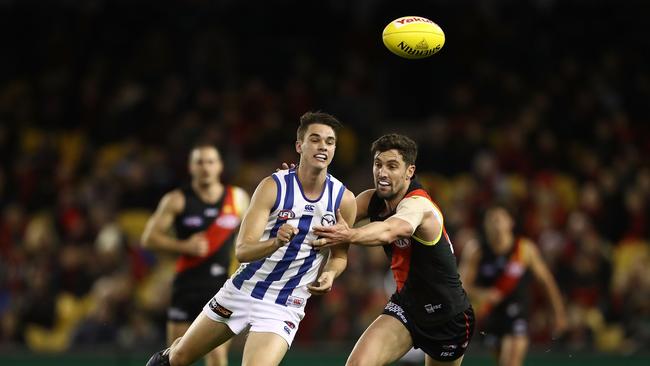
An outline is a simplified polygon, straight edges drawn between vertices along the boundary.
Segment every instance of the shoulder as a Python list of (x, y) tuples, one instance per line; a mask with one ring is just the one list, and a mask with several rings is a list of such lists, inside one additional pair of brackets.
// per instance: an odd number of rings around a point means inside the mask
[(278, 178), (274, 173), (274, 175), (268, 176), (261, 180), (256, 189), (256, 194), (257, 192), (264, 193), (275, 193), (277, 190), (277, 184), (276, 182)]
[(482, 247), (480, 241), (477, 239), (472, 239), (467, 241), (463, 248), (462, 252), (462, 256), (468, 258), (480, 258), (482, 255)]
[(231, 186), (232, 197), (232, 201), (236, 207), (236, 211), (242, 213), (247, 209), (250, 203), (250, 197), (248, 193), (242, 188), (237, 186)]
[(525, 237), (520, 237), (515, 239), (518, 240), (520, 246), (520, 250), (525, 254), (528, 256), (532, 255), (536, 255), (539, 254), (539, 251), (536, 244), (535, 243), (532, 239)]
[(356, 198), (358, 204), (361, 203), (365, 203), (365, 206), (367, 206), (375, 192), (375, 189), (369, 189), (360, 193)]
[(426, 197), (414, 195), (405, 198), (400, 201), (396, 208), (396, 212), (405, 211), (414, 211), (426, 213), (429, 212), (433, 213), (440, 222), (442, 222), (442, 214), (432, 201)]
[(175, 189), (166, 193), (161, 199), (159, 205), (160, 208), (171, 211), (178, 212), (183, 211), (185, 204), (185, 195), (181, 189)]
[(343, 206), (345, 205), (356, 206), (355, 196), (353, 192), (346, 188), (343, 194), (341, 205)]
[(251, 199), (251, 207), (270, 209), (276, 206), (279, 202), (279, 187), (276, 182), (273, 176), (268, 176), (262, 179), (256, 188)]
[(232, 193), (235, 199), (237, 199), (241, 197), (248, 197), (249, 195), (247, 191), (240, 187), (236, 186), (231, 186)]

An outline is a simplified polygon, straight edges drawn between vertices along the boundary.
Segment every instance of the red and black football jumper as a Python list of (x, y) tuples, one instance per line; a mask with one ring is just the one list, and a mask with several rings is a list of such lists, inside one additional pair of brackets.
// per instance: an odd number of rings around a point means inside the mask
[[(523, 251), (524, 246), (521, 238), (517, 238), (512, 248), (506, 253), (502, 255), (495, 254), (485, 240), (481, 240), (481, 256), (476, 281), (477, 287), (496, 287), (503, 296), (503, 301), (493, 306), (485, 304), (478, 311), (481, 330), (491, 337), (501, 337), (507, 334), (528, 334), (528, 319), (530, 303), (529, 288), (531, 284), (531, 275), (524, 262)], [(498, 342), (498, 340), (486, 339), (490, 343)]]
[(190, 186), (182, 187), (182, 193), (185, 198), (185, 209), (173, 220), (177, 238), (183, 240), (198, 232), (205, 231), (209, 244), (209, 252), (203, 257), (184, 255), (179, 256), (176, 263), (176, 272), (172, 287), (172, 294), (171, 305), (168, 311), (168, 320), (182, 322), (191, 321), (201, 312), (203, 307), (207, 302), (222, 286), (228, 277), (233, 255), (233, 248), (235, 237), (240, 221), (240, 216), (234, 201), (233, 187), (229, 186), (224, 187), (224, 192), (220, 200), (213, 205), (202, 201)]
[[(407, 239), (399, 240), (383, 247), (391, 263), (391, 267), (397, 287), (385, 309), (383, 314), (391, 315), (404, 324), (411, 334), (415, 348), (420, 348), (436, 360), (445, 361), (455, 360), (463, 355), (473, 333), (474, 325), (474, 314), (460, 280), (452, 245), (443, 226), (443, 232), (437, 242), (427, 243), (414, 235)], [(392, 216), (395, 212), (387, 213), (386, 202), (374, 193), (369, 203), (368, 212), (371, 221), (382, 221)], [(432, 199), (417, 181), (413, 179), (404, 198), (415, 196), (424, 197), (433, 203)]]

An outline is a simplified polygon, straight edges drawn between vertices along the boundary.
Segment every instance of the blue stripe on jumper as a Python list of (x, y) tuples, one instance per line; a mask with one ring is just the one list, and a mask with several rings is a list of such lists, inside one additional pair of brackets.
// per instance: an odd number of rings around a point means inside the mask
[(328, 202), (327, 211), (329, 212), (333, 212), (332, 208), (332, 202), (333, 192), (334, 182), (330, 179), (329, 178), (327, 182), (328, 190)]
[(280, 280), (298, 254), (305, 238), (310, 230), (313, 216), (305, 215), (300, 218), (298, 226), (299, 232), (291, 241), (282, 259), (278, 261), (275, 267), (265, 280), (261, 281), (258, 281), (252, 292), (251, 296), (258, 299), (263, 299), (268, 289), (273, 282)]
[(282, 190), (280, 182), (278, 178), (274, 173), (272, 177), (275, 182), (277, 187), (276, 198), (275, 202), (270, 211), (270, 212), (274, 212), (278, 207), (282, 196)]
[(285, 306), (287, 305), (287, 300), (290, 295), (300, 282), (301, 279), (312, 266), (318, 252), (317, 250), (311, 249), (309, 256), (305, 258), (304, 262), (299, 269), (298, 273), (288, 281), (283, 288), (279, 293), (275, 301), (278, 304)]
[[(243, 282), (252, 278), (256, 271), (260, 269), (267, 258), (264, 258), (248, 264), (242, 272), (233, 278), (232, 283), (237, 289), (241, 289)], [(291, 209), (293, 205), (293, 175), (291, 171), (284, 177), (286, 184), (286, 193), (283, 205), (283, 209), (286, 210)], [(269, 238), (275, 238), (277, 235), (278, 228), (287, 220), (281, 220), (279, 217), (270, 232)], [(272, 175), (276, 182), (279, 194), (276, 197), (276, 202), (280, 200), (281, 186), (275, 175)]]
[(342, 198), (344, 193), (346, 189), (346, 187), (342, 185), (339, 191), (338, 195), (336, 199), (335, 207), (334, 208), (334, 212), (335, 212), (339, 209)]

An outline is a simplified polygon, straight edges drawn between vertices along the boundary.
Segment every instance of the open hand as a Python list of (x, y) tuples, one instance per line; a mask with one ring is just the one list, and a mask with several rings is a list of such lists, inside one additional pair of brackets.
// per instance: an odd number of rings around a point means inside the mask
[(307, 287), (310, 293), (314, 295), (322, 295), (326, 293), (331, 291), (332, 286), (334, 278), (333, 274), (329, 272), (323, 272), (319, 277), (317, 281), (313, 283), (308, 285)]
[(311, 244), (316, 249), (320, 249), (350, 242), (352, 231), (345, 220), (342, 216), (340, 210), (337, 210), (337, 224), (330, 226), (313, 226), (314, 234), (318, 236), (318, 239), (313, 240)]

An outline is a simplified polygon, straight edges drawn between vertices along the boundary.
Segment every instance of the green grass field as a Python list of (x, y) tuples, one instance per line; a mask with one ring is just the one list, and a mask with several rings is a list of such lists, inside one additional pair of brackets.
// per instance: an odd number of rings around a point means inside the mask
[[(10, 352), (1, 352), (0, 357), (0, 365), (5, 366), (80, 366), (84, 365), (97, 366), (144, 366), (149, 355), (122, 352), (114, 353), (80, 353), (60, 355), (32, 354), (23, 353), (14, 355)], [(526, 366), (573, 366), (578, 365), (601, 366), (609, 365), (642, 366), (650, 365), (650, 355), (622, 356), (599, 354), (589, 354), (531, 353), (526, 361)], [(301, 365), (320, 366), (343, 365), (347, 355), (343, 353), (299, 350), (293, 350), (288, 353), (281, 366), (297, 366)], [(464, 366), (494, 365), (493, 360), (487, 355), (468, 355), (463, 363)], [(230, 366), (240, 366), (240, 353), (232, 352), (230, 359)], [(196, 364), (202, 365), (202, 362)]]

